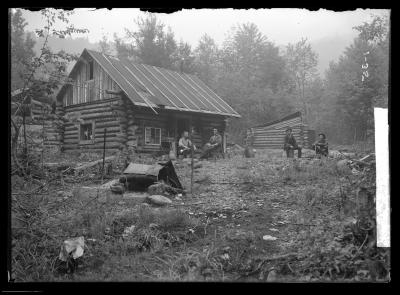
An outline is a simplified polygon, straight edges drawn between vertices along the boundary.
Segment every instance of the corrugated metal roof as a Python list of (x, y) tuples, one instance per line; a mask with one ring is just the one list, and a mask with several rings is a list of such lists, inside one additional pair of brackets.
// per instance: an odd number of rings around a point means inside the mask
[(282, 122), (293, 118), (300, 117), (302, 115), (300, 111), (297, 111), (293, 113), (285, 116), (277, 120), (276, 120), (263, 124), (251, 127), (252, 128), (265, 127)]
[(228, 116), (240, 117), (240, 115), (214, 92), (195, 76), (184, 73), (180, 73), (158, 67), (142, 64), (134, 63), (126, 59), (121, 59), (94, 51), (85, 49), (84, 52), (89, 53), (121, 88), (134, 104), (156, 108), (160, 105), (166, 109), (214, 114), (218, 114)]

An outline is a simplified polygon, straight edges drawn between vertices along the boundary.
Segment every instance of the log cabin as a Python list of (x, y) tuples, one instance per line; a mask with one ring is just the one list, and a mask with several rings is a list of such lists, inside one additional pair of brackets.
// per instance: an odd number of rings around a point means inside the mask
[[(43, 143), (44, 147), (60, 149), (59, 134), (60, 130), (55, 123), (56, 118), (54, 105), (50, 102), (54, 101), (53, 97), (46, 94), (45, 91), (36, 91), (35, 94), (31, 94), (29, 87), (24, 90), (22, 89), (17, 89), (11, 92), (11, 118), (15, 120), (17, 116), (21, 118), (21, 124), (25, 120), (26, 131), (29, 135), (30, 139), (37, 144), (37, 146)], [(11, 134), (14, 135), (14, 128), (11, 128)], [(24, 101), (24, 103), (20, 108), (19, 106)]]
[(282, 149), (283, 147), (287, 127), (292, 127), (292, 132), (296, 140), (296, 142), (306, 148), (310, 148), (315, 140), (315, 131), (308, 128), (307, 124), (303, 123), (302, 113), (298, 111), (274, 121), (248, 128), (247, 133), (248, 138), (252, 138), (252, 147), (260, 149)]
[(176, 154), (176, 149), (179, 138), (184, 130), (193, 130), (193, 143), (198, 147), (202, 147), (209, 139), (212, 134), (212, 129), (217, 128), (222, 136), (224, 150), (226, 146), (226, 138), (225, 134), (227, 119), (233, 117), (240, 118), (239, 114), (196, 76), (185, 73), (133, 62), (91, 50), (84, 49), (81, 55), (57, 95), (56, 115), (65, 123), (59, 138), (65, 151), (87, 150), (94, 151), (102, 149), (105, 140), (105, 146), (107, 150), (119, 150), (130, 147), (141, 153), (150, 153), (173, 150)]

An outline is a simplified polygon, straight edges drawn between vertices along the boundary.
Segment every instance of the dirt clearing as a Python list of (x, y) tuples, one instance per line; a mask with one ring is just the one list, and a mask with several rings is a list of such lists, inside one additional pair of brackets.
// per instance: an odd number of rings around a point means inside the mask
[[(90, 185), (99, 180), (84, 175), (55, 180), (40, 188), (36, 183), (28, 184), (13, 176), (12, 251), (13, 278), (18, 281), (248, 281), (389, 281), (390, 252), (376, 247), (374, 221), (361, 219), (367, 209), (362, 200), (375, 197), (375, 172), (373, 167), (367, 167), (357, 173), (338, 167), (336, 159), (285, 159), (280, 151), (269, 150), (258, 153), (256, 157), (248, 159), (240, 156), (212, 161), (202, 161), (195, 170), (193, 194), (169, 196), (173, 203), (163, 207), (152, 206), (141, 201), (131, 202), (122, 196), (111, 198), (105, 197), (102, 202), (76, 193), (76, 187)], [(73, 269), (57, 259), (63, 240), (79, 236), (85, 237), (85, 250)], [(174, 166), (184, 188), (190, 188), (190, 165), (179, 160)]]

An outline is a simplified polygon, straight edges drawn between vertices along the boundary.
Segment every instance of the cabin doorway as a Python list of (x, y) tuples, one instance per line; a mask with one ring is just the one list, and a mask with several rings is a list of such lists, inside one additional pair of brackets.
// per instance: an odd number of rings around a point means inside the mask
[(178, 119), (177, 122), (177, 129), (178, 135), (177, 133), (178, 141), (184, 131), (190, 131), (190, 120), (188, 119)]

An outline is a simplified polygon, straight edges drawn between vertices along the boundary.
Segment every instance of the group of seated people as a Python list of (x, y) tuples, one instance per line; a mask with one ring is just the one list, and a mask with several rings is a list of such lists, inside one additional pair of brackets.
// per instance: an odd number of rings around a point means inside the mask
[[(297, 150), (298, 158), (301, 158), (302, 154), (302, 147), (298, 145), (294, 136), (291, 128), (287, 128), (286, 133), (284, 140), (284, 144), (283, 148), (286, 152), (287, 157), (290, 158), (294, 157), (294, 151)], [(205, 145), (202, 149), (200, 159), (207, 158), (215, 151), (221, 147), (222, 142), (222, 138), (217, 129), (213, 128), (213, 134), (210, 139)], [(193, 151), (197, 151), (196, 146), (192, 144), (191, 140), (189, 138), (189, 131), (184, 131), (178, 143), (178, 155), (182, 155), (184, 158), (188, 157), (191, 153), (191, 149), (193, 146)], [(325, 134), (321, 133), (319, 135), (319, 139), (312, 145), (312, 149), (315, 151), (317, 156), (328, 156), (328, 143)]]
[[(222, 140), (222, 138), (217, 129), (213, 128), (213, 134), (210, 139), (205, 145), (202, 150), (200, 158), (202, 159), (207, 158), (215, 151), (219, 148), (221, 148)], [(178, 146), (178, 155), (183, 155), (185, 158), (191, 154), (191, 149), (193, 146), (193, 151), (197, 150), (196, 146), (192, 144), (191, 140), (189, 138), (189, 133), (188, 131), (184, 131), (181, 138), (179, 139)]]
[[(286, 152), (286, 154), (288, 158), (292, 158), (294, 155), (294, 151), (297, 150), (298, 152), (298, 158), (301, 158), (302, 153), (302, 149), (300, 145), (298, 145), (292, 133), (292, 129), (291, 128), (287, 128), (286, 133), (284, 140), (284, 146), (283, 148)], [(320, 133), (319, 135), (319, 139), (312, 145), (312, 149), (316, 152), (317, 157), (324, 156), (328, 156), (328, 142), (326, 141), (326, 137), (324, 133)]]

